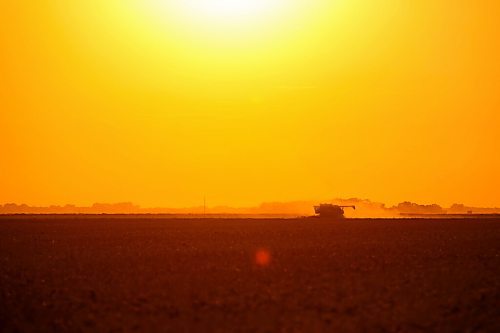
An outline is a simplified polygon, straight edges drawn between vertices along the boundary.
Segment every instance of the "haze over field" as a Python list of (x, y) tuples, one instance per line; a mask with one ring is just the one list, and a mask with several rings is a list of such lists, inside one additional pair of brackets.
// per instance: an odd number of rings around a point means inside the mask
[[(226, 215), (231, 216), (238, 215), (251, 217), (266, 216), (281, 216), (286, 217), (309, 216), (314, 214), (313, 206), (319, 202), (305, 201), (295, 201), (293, 202), (277, 202), (263, 203), (255, 207), (201, 206), (183, 208), (153, 207), (155, 208), (142, 207), (129, 202), (112, 204), (96, 203), (87, 207), (80, 207), (72, 205), (40, 207), (14, 204), (8, 204), (0, 205), (0, 214), (163, 214), (186, 215)], [(469, 207), (462, 204), (454, 204), (449, 207), (442, 207), (436, 204), (424, 205), (408, 202), (403, 202), (393, 206), (386, 206), (386, 204), (353, 198), (351, 199), (337, 199), (324, 201), (338, 205), (354, 205), (357, 209), (345, 211), (347, 217), (358, 218), (375, 218), (400, 217), (407, 214), (442, 214), (447, 216), (465, 214), (500, 214), (500, 208)]]
[(104, 0), (20, 0), (0, 2), (0, 202), (15, 202), (42, 207), (67, 201), (83, 207), (93, 202), (138, 202), (147, 207), (195, 207), (208, 195), (212, 206), (253, 207), (262, 202), (316, 201), (331, 197), (366, 197), (392, 206), (405, 200), (448, 207), (457, 201), (475, 207), (500, 207), (500, 155), (498, 151), (500, 140), (500, 1), (404, 0), (311, 0), (228, 1)]

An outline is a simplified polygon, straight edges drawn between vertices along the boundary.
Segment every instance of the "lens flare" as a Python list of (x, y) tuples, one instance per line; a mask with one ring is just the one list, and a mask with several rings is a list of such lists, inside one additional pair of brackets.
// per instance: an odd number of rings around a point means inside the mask
[(271, 255), (269, 251), (265, 249), (260, 249), (256, 252), (255, 257), (255, 262), (258, 266), (265, 267), (269, 265), (271, 261)]

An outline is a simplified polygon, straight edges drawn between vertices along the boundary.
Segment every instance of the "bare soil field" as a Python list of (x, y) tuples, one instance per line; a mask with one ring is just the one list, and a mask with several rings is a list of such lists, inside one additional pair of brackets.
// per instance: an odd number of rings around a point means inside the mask
[(356, 220), (340, 222), (317, 219), (170, 219), (138, 217), (134, 218), (69, 216), (61, 217), (0, 217), (0, 332), (84, 331), (113, 332), (145, 331), (172, 332), (237, 332), (241, 331), (278, 332), (361, 332), (500, 332), (500, 220)]

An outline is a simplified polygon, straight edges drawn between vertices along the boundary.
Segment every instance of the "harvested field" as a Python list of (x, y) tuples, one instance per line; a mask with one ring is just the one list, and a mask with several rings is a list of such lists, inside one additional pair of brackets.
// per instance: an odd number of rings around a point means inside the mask
[(256, 331), (429, 332), (500, 332), (500, 220), (357, 220), (338, 222), (316, 219), (173, 219), (66, 216), (62, 217), (0, 217), (0, 331), (116, 331), (156, 331), (179, 332), (204, 331)]

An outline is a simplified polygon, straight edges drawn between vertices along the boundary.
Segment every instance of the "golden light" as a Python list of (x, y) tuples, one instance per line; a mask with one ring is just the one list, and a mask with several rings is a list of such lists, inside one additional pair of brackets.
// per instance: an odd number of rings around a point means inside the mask
[[(210, 196), (215, 204), (250, 207), (267, 201), (328, 200), (335, 196), (363, 196), (392, 204), (407, 200), (451, 204), (457, 200), (479, 205), (498, 205), (499, 163), (497, 126), (500, 121), (498, 89), (500, 46), (496, 33), (500, 1), (430, 1), (380, 0), (104, 0), (41, 1), (19, 0), (0, 2), (0, 70), (0, 138), (3, 156), (10, 156), (9, 163), (0, 163), (0, 201), (44, 205), (67, 202), (84, 205), (97, 201), (110, 202), (133, 201), (144, 206), (196, 207), (201, 192)], [(77, 171), (67, 163), (75, 160), (83, 161)], [(467, 134), (457, 143), (456, 132)], [(115, 184), (127, 183), (128, 192)], [(261, 253), (259, 262), (266, 262), (266, 255)], [(339, 154), (345, 157), (339, 164)]]

